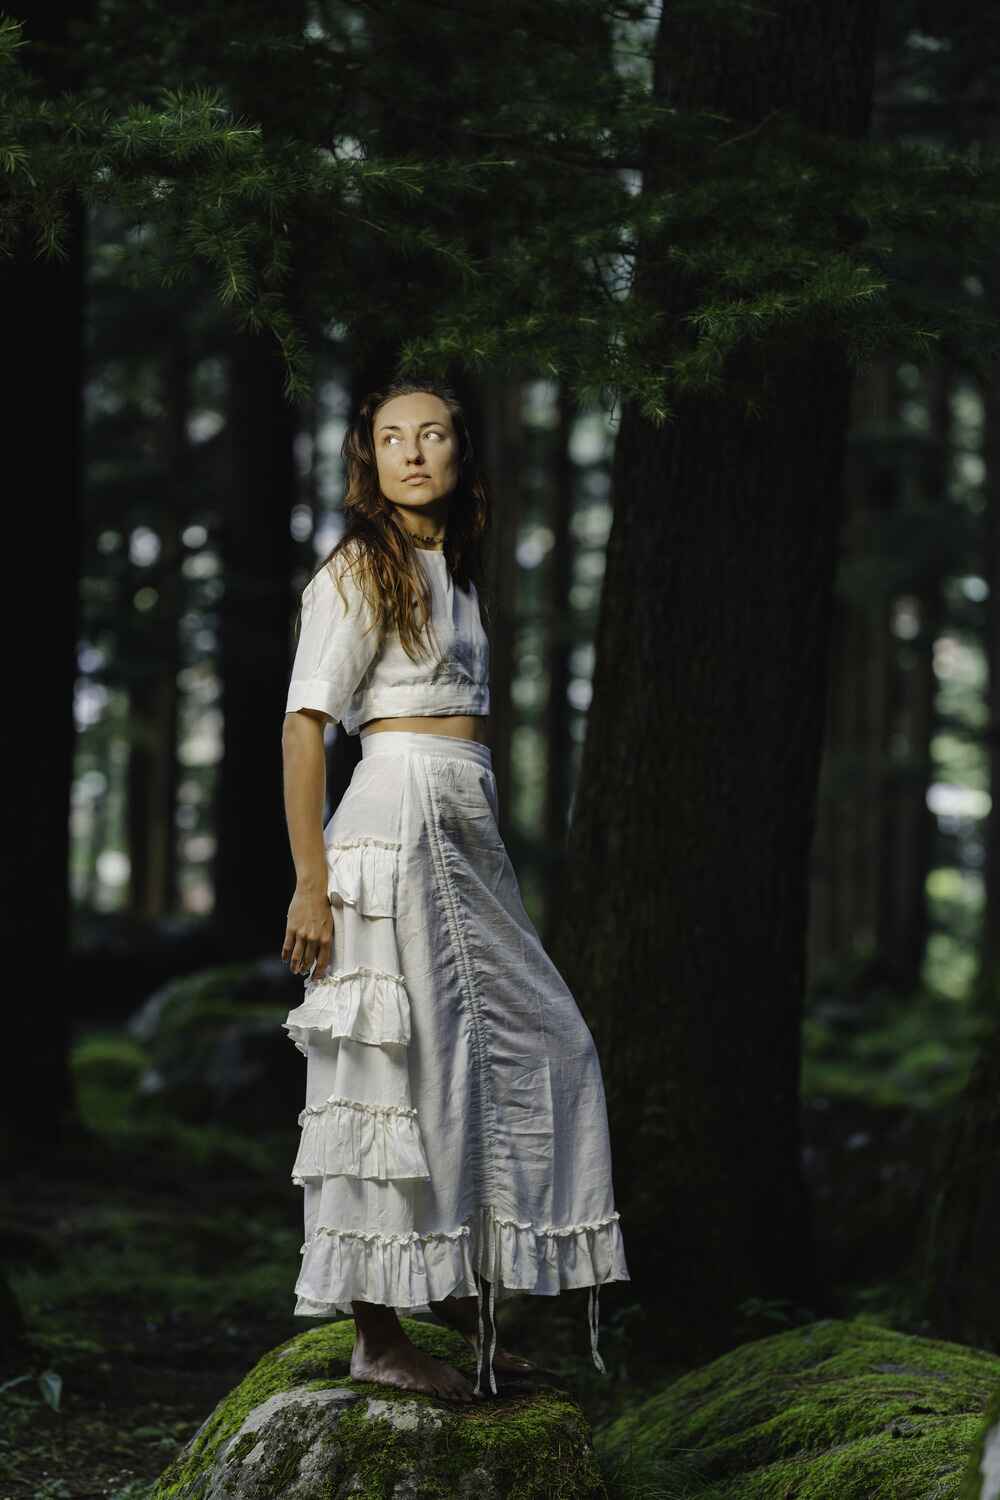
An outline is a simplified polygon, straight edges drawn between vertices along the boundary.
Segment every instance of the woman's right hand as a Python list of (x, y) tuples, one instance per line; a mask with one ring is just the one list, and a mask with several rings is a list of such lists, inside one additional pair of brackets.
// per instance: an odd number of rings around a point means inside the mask
[(326, 891), (322, 886), (297, 886), (287, 913), (286, 932), (281, 954), (282, 960), (289, 963), (291, 972), (308, 974), (315, 958), (315, 967), (311, 976), (314, 981), (321, 978), (330, 961), (333, 936), (333, 913)]

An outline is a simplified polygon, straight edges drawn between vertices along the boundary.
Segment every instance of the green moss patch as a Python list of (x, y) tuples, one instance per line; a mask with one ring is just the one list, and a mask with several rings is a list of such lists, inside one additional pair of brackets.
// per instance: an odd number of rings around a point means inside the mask
[(863, 1321), (823, 1320), (747, 1344), (682, 1377), (597, 1433), (596, 1442), (608, 1470), (619, 1473), (623, 1492), (628, 1490), (630, 1471), (647, 1476), (659, 1469), (663, 1495), (694, 1495), (711, 1500), (865, 1500), (957, 1500), (970, 1452), (982, 1433), (987, 1403), (1000, 1382), (1000, 1356), (945, 1341), (906, 1335)]
[[(256, 1497), (293, 1490), (298, 1500), (341, 1493), (376, 1500), (400, 1491), (422, 1500), (446, 1500), (463, 1495), (531, 1500), (585, 1500), (607, 1496), (583, 1413), (564, 1392), (542, 1385), (512, 1396), (462, 1405), (349, 1377), (349, 1364), (355, 1336), (352, 1318), (312, 1328), (265, 1355), (235, 1390), (225, 1397), (155, 1486), (151, 1500), (208, 1500), (217, 1495)], [(416, 1347), (448, 1361), (473, 1381), (476, 1362), (470, 1344), (450, 1330), (404, 1317), (401, 1324)]]

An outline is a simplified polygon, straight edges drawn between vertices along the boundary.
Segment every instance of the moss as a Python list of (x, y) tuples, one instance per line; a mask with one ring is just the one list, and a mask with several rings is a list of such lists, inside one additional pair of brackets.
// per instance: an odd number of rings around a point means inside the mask
[[(436, 1455), (433, 1472), (422, 1475), (421, 1500), (447, 1500), (457, 1494), (461, 1477), (479, 1468), (491, 1476), (499, 1494), (517, 1496), (521, 1500), (569, 1500), (605, 1494), (591, 1445), (588, 1424), (576, 1404), (556, 1391), (542, 1390), (520, 1397), (491, 1402), (454, 1416), (449, 1424), (452, 1429)], [(413, 1444), (387, 1421), (374, 1420), (360, 1407), (345, 1413), (339, 1430), (350, 1444), (350, 1472), (357, 1477), (358, 1496), (380, 1500), (413, 1463)], [(386, 1395), (386, 1387), (378, 1387), (379, 1399)]]
[(273, 996), (274, 983), (261, 978), (257, 964), (233, 963), (212, 967), (179, 977), (165, 987), (163, 1002), (156, 1019), (152, 1041), (154, 1049), (173, 1042), (181, 1043), (192, 1026), (201, 1027), (211, 1023), (221, 1023), (256, 1015), (270, 1019), (282, 1004)]
[(992, 1390), (1000, 1383), (1000, 1356), (944, 1341), (906, 1335), (868, 1323), (826, 1320), (749, 1343), (686, 1375), (599, 1431), (595, 1440), (607, 1466), (616, 1462), (626, 1479), (629, 1462), (678, 1464), (686, 1473), (688, 1493), (729, 1500), (794, 1496), (794, 1500), (912, 1500), (955, 1495), (970, 1445), (983, 1428), (983, 1412)]
[(71, 1053), (71, 1064), (81, 1117), (87, 1127), (98, 1132), (113, 1129), (129, 1119), (141, 1077), (149, 1064), (149, 1056), (145, 1049), (120, 1032), (95, 1032), (75, 1043)]
[[(215, 1458), (257, 1407), (282, 1391), (343, 1388), (361, 1399), (330, 1417), (336, 1443), (321, 1447), (324, 1485), (331, 1485), (335, 1473), (352, 1477), (352, 1495), (377, 1500), (393, 1492), (398, 1481), (412, 1475), (420, 1500), (447, 1500), (461, 1493), (463, 1476), (480, 1469), (471, 1493), (488, 1493), (491, 1482), (498, 1496), (517, 1496), (519, 1500), (585, 1500), (606, 1495), (582, 1411), (563, 1393), (548, 1386), (467, 1406), (453, 1406), (430, 1395), (352, 1379), (348, 1371), (354, 1340), (354, 1320), (344, 1318), (299, 1335), (264, 1356), (236, 1389), (220, 1403), (189, 1444), (159, 1479), (151, 1500), (194, 1500), (204, 1493)], [(457, 1333), (435, 1325), (403, 1317), (402, 1325), (415, 1346), (454, 1365), (471, 1380), (475, 1377), (475, 1352)], [(304, 1423), (296, 1422), (269, 1438), (267, 1481), (273, 1490), (277, 1480), (292, 1481), (316, 1439)], [(248, 1436), (227, 1452), (227, 1465), (243, 1460), (257, 1443)], [(407, 1413), (408, 1425), (397, 1425), (387, 1415), (396, 1404)], [(364, 1398), (374, 1398), (387, 1414), (382, 1414)]]

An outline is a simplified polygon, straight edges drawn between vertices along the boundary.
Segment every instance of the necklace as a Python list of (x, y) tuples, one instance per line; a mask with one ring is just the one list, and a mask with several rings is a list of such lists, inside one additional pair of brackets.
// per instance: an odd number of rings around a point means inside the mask
[[(434, 537), (429, 539), (421, 539), (415, 534), (411, 534), (411, 539), (416, 546), (429, 550), (443, 550), (444, 534), (438, 537)], [(442, 544), (441, 549), (438, 548), (438, 543)]]

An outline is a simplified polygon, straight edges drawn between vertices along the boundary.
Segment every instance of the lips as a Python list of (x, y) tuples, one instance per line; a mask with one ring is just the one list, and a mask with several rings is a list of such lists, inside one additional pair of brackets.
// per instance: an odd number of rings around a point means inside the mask
[(412, 475), (405, 478), (404, 482), (410, 484), (408, 483), (422, 482), (428, 480), (430, 476), (422, 475)]

